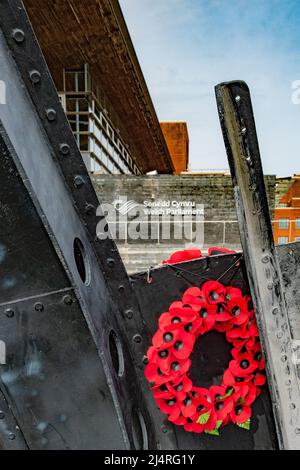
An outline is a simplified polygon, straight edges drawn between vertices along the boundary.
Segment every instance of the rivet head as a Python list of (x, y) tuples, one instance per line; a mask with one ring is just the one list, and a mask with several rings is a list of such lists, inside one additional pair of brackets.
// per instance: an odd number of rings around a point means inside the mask
[(295, 432), (298, 436), (300, 433), (300, 428), (296, 428), (295, 431)]
[(161, 428), (162, 433), (166, 434), (168, 432), (168, 428), (164, 425), (162, 425)]
[(273, 315), (277, 315), (279, 312), (279, 310), (276, 306), (274, 309), (273, 307), (272, 313)]
[(14, 433), (9, 433), (8, 438), (10, 440), (14, 440), (16, 437)]
[(141, 343), (142, 339), (141, 335), (137, 334), (133, 336), (133, 341), (136, 343)]
[(125, 292), (125, 288), (124, 285), (119, 285), (119, 289), (118, 287), (119, 293), (123, 294)]
[(128, 319), (132, 319), (133, 317), (133, 311), (131, 310), (127, 310), (125, 313), (126, 318)]
[(60, 143), (59, 149), (60, 153), (64, 155), (66, 155), (70, 153), (70, 148), (68, 144), (64, 143), (62, 143), (61, 145)]
[(85, 211), (87, 215), (91, 215), (95, 214), (96, 210), (95, 212), (95, 206), (91, 204), (86, 204)]
[(282, 355), (281, 357), (281, 361), (284, 362), (288, 361), (287, 360), (287, 356), (286, 355)]
[(149, 362), (148, 358), (146, 357), (148, 356), (144, 356), (142, 361), (144, 365), (147, 365)]
[(4, 313), (5, 313), (6, 317), (11, 318), (14, 316), (14, 311), (11, 309), (6, 309)]
[(44, 306), (41, 302), (37, 302), (36, 304), (35, 302), (34, 309), (38, 312), (42, 312), (44, 310)]
[(291, 403), (290, 405), (290, 409), (295, 409), (296, 407), (295, 403)]
[(53, 109), (47, 109), (46, 112), (47, 119), (51, 122), (55, 120), (56, 118), (56, 111)]
[(273, 289), (274, 285), (271, 281), (267, 286), (268, 289), (271, 290)]
[(241, 98), (238, 94), (235, 98), (236, 103), (237, 102), (240, 102)]
[(277, 334), (277, 338), (280, 339), (283, 337), (283, 333), (279, 331)]
[(18, 43), (22, 43), (23, 42), (25, 38), (25, 34), (23, 30), (17, 28), (13, 30), (12, 35), (13, 39)]
[(262, 262), (264, 263), (268, 263), (270, 261), (270, 257), (267, 255), (266, 255), (262, 258)]
[(84, 185), (85, 183), (85, 182), (82, 176), (78, 175), (74, 177), (74, 183), (75, 187), (79, 188), (80, 187)]
[(30, 79), (33, 84), (35, 84), (39, 83), (41, 79), (41, 75), (39, 71), (35, 70), (31, 70), (29, 75), (30, 77)]
[(107, 264), (109, 267), (113, 267), (115, 264), (115, 260), (112, 258), (108, 258), (107, 260)]
[(63, 298), (63, 302), (67, 305), (72, 305), (73, 301), (72, 297), (69, 295), (65, 295)]

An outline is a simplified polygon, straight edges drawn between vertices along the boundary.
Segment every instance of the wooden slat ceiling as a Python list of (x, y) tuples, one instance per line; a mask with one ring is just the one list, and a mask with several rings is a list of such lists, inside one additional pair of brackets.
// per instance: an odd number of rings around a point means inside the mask
[(94, 79), (104, 91), (107, 99), (115, 112), (119, 117), (121, 122), (120, 130), (123, 137), (128, 143), (140, 169), (144, 172), (156, 170), (160, 173), (172, 173), (174, 169), (151, 99), (129, 35), (118, 1), (113, 0), (23, 0), (25, 6), (55, 82), (58, 90), (62, 90), (62, 67), (73, 68), (88, 63)]

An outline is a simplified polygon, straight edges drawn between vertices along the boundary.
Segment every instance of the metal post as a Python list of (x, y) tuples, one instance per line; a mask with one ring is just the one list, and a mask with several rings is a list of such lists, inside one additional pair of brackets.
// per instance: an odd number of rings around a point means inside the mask
[(299, 379), (296, 368), (291, 359), (291, 346), (292, 338), (283, 291), (282, 277), (280, 269), (276, 250), (274, 246), (271, 221), (269, 213), (258, 144), (249, 89), (245, 83), (240, 81), (220, 84), (216, 88), (216, 95), (219, 114), (226, 149), (232, 176), (242, 244), (252, 297), (256, 313), (260, 336), (265, 354), (269, 387), (271, 392), (280, 448), (291, 449), (300, 449), (300, 406)]

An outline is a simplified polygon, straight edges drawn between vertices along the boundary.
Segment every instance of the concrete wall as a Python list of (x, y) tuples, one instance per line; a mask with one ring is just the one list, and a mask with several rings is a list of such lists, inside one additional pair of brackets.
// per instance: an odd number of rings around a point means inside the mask
[[(93, 182), (100, 202), (112, 203), (123, 197), (142, 205), (147, 201), (153, 202), (170, 201), (184, 202), (191, 201), (198, 205), (203, 205), (204, 213), (203, 221), (198, 223), (197, 227), (203, 227), (203, 243), (201, 247), (204, 251), (210, 246), (223, 246), (234, 249), (240, 249), (240, 242), (231, 179), (229, 175), (215, 174), (213, 175), (163, 175), (155, 176), (93, 175)], [(180, 239), (176, 239), (171, 229), (170, 237), (165, 240), (158, 239), (146, 240), (116, 240), (125, 263), (130, 272), (142, 270), (151, 265), (155, 265), (168, 258), (172, 251), (192, 246), (199, 246), (200, 242), (189, 237), (190, 231), (184, 232), (184, 236)], [(265, 178), (271, 214), (273, 216), (275, 196), (275, 176), (266, 176)], [(185, 224), (195, 230), (195, 224)], [(159, 220), (157, 215), (153, 220)]]

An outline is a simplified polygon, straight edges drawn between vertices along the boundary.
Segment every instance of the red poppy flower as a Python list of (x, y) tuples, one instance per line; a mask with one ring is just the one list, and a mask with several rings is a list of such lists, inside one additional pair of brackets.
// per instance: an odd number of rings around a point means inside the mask
[(231, 341), (234, 347), (234, 348), (232, 351), (232, 355), (234, 350), (238, 350), (239, 351), (241, 350), (246, 351), (244, 350), (250, 351), (253, 346), (254, 348), (254, 345), (257, 339), (256, 337), (250, 337), (248, 338), (236, 339), (232, 341)]
[(200, 249), (185, 249), (187, 250), (178, 251), (173, 253), (168, 260), (164, 260), (161, 264), (173, 264), (191, 260), (194, 259), (201, 258), (202, 254)]
[(266, 379), (265, 375), (264, 375), (260, 373), (256, 373), (253, 380), (253, 384), (256, 386), (263, 386), (265, 384), (266, 380)]
[(191, 390), (193, 385), (191, 380), (185, 375), (181, 376), (180, 376), (171, 383), (167, 383), (167, 387), (170, 392), (174, 394), (179, 401), (183, 401), (186, 397), (186, 396)]
[(215, 320), (217, 323), (224, 322), (228, 322), (227, 329), (231, 328), (233, 323), (232, 322), (232, 316), (229, 311), (226, 305), (224, 304), (218, 304), (214, 307), (216, 307), (216, 313)]
[(182, 402), (181, 411), (182, 415), (186, 417), (190, 417), (194, 416), (197, 412), (197, 401), (191, 394), (187, 394), (183, 401)]
[(226, 392), (227, 387), (221, 386), (210, 386), (210, 394), (212, 398), (214, 405), (214, 409), (216, 413), (217, 419), (223, 421), (226, 417), (233, 409), (233, 400), (232, 395)]
[[(195, 334), (202, 325), (202, 320), (199, 315), (195, 310), (191, 310), (187, 308), (177, 307), (173, 307), (170, 311), (171, 325), (169, 329), (183, 328), (186, 332)], [(159, 323), (160, 328), (164, 330), (168, 329), (165, 325), (169, 321), (167, 316), (165, 316), (161, 323)]]
[(205, 302), (202, 302), (201, 309), (200, 307), (199, 314), (200, 319), (201, 317), (202, 323), (199, 327), (198, 333), (203, 334), (208, 331), (212, 329), (215, 323), (216, 319), (216, 310), (217, 312), (216, 306)]
[(258, 369), (258, 364), (254, 361), (251, 360), (252, 356), (246, 353), (246, 354), (242, 355), (245, 357), (239, 358), (239, 360), (233, 360), (229, 362), (229, 369), (234, 376), (237, 377), (244, 377), (254, 373), (254, 371)]
[(184, 426), (184, 430), (189, 432), (198, 433), (203, 433), (204, 429), (204, 425), (199, 424), (195, 421), (191, 419), (189, 421), (188, 419), (186, 423)]
[(177, 397), (172, 397), (174, 398), (162, 399), (160, 398), (156, 400), (156, 402), (160, 410), (164, 413), (172, 416), (174, 418), (172, 419), (177, 419), (180, 415), (181, 411), (180, 404), (176, 398)]
[(171, 381), (174, 381), (183, 375), (186, 374), (189, 369), (190, 369), (191, 361), (190, 359), (186, 359), (182, 360), (178, 359), (176, 359), (171, 363), (169, 371), (169, 376)]
[(173, 354), (173, 350), (169, 349), (163, 349), (159, 350), (153, 347), (154, 348), (149, 348), (147, 355), (149, 362), (156, 364), (157, 364), (162, 373), (167, 374), (165, 373), (169, 373), (171, 365), (176, 359)]
[[(177, 359), (179, 360), (183, 360), (188, 358), (192, 352), (195, 341), (195, 336), (181, 328), (180, 330), (176, 330), (176, 336), (174, 331), (171, 333), (167, 332), (163, 337), (164, 341), (163, 341), (161, 345), (160, 335), (153, 339), (153, 344), (156, 345), (152, 348), (149, 348), (147, 356), (149, 361), (157, 363), (162, 370), (167, 368), (168, 370), (170, 367), (172, 362)], [(158, 343), (162, 346), (157, 347)], [(171, 340), (171, 334), (173, 339)], [(174, 337), (176, 339), (173, 341)]]
[(235, 297), (243, 297), (242, 295), (242, 291), (238, 288), (230, 286), (226, 287), (226, 296), (227, 300), (230, 300), (234, 298)]
[(157, 385), (161, 385), (173, 379), (168, 375), (164, 374), (160, 369), (158, 365), (159, 364), (152, 363), (148, 363), (145, 369), (145, 376), (150, 383), (153, 383)]
[(230, 414), (231, 419), (233, 423), (243, 423), (247, 421), (251, 416), (252, 412), (251, 411), (251, 406), (247, 405), (240, 403), (241, 404), (236, 404)]
[(206, 281), (202, 286), (202, 291), (204, 295), (208, 302), (214, 304), (222, 302), (224, 302), (226, 293), (226, 290), (224, 286), (217, 281)]
[(254, 376), (253, 374), (247, 375), (242, 377), (240, 376), (236, 376), (228, 369), (224, 372), (223, 379), (223, 385), (228, 386), (235, 386), (233, 387), (241, 386), (246, 383), (246, 384), (252, 380)]
[(233, 409), (230, 414), (231, 420), (235, 423), (243, 423), (250, 418), (252, 413), (251, 409), (251, 405), (257, 397), (257, 390), (255, 386), (249, 386), (247, 385), (240, 388), (239, 396), (236, 401)]
[(248, 322), (245, 324), (241, 326), (236, 326), (226, 333), (226, 337), (229, 342), (231, 342), (237, 339), (246, 339), (255, 337), (259, 335), (256, 323), (254, 318), (249, 318)]
[(227, 305), (228, 309), (231, 313), (232, 317), (232, 323), (236, 325), (244, 325), (249, 319), (249, 314), (247, 310), (247, 304), (246, 300), (242, 297), (238, 296), (235, 296), (231, 298), (232, 299), (227, 301)]
[(184, 330), (181, 330), (178, 336), (178, 338), (173, 347), (173, 354), (175, 358), (180, 359), (185, 359), (189, 357), (193, 349), (195, 342), (195, 338), (194, 334), (189, 333)]
[(259, 370), (263, 370), (265, 367), (265, 363), (261, 348), (260, 344), (261, 343), (257, 342), (252, 347), (248, 349), (246, 344), (246, 346), (247, 350), (253, 355), (253, 359), (258, 363), (258, 368)]
[(181, 414), (177, 417), (176, 415), (170, 415), (168, 419), (171, 422), (175, 425), (184, 426), (187, 422), (187, 418), (183, 416)]
[(158, 329), (152, 338), (152, 343), (155, 348), (159, 349), (163, 349), (172, 347), (177, 340), (179, 335), (180, 334), (178, 329), (168, 331), (167, 329), (163, 330)]
[(197, 319), (197, 315), (195, 311), (189, 308), (177, 307), (173, 307), (169, 312), (163, 313), (159, 319), (159, 329), (163, 331), (170, 330), (178, 329), (182, 326), (186, 325), (188, 323), (192, 322)]
[(202, 290), (198, 287), (194, 286), (189, 288), (184, 292), (183, 297), (183, 299), (185, 295), (189, 295), (193, 297), (197, 297), (205, 299), (204, 298), (202, 292)]
[[(203, 426), (202, 430), (212, 430), (216, 427), (217, 417), (214, 407), (213, 399), (210, 390), (204, 388), (198, 387), (194, 387), (190, 393), (193, 398), (193, 404), (196, 408), (196, 412), (193, 416), (193, 421), (197, 422), (197, 421), (201, 415), (205, 415), (206, 418)], [(201, 432), (199, 427), (197, 432)]]
[(153, 393), (153, 395), (156, 401), (160, 399), (166, 399), (164, 400), (170, 399), (176, 397), (175, 393), (171, 391), (170, 390), (167, 385), (168, 384), (163, 384), (161, 385), (152, 387)]

